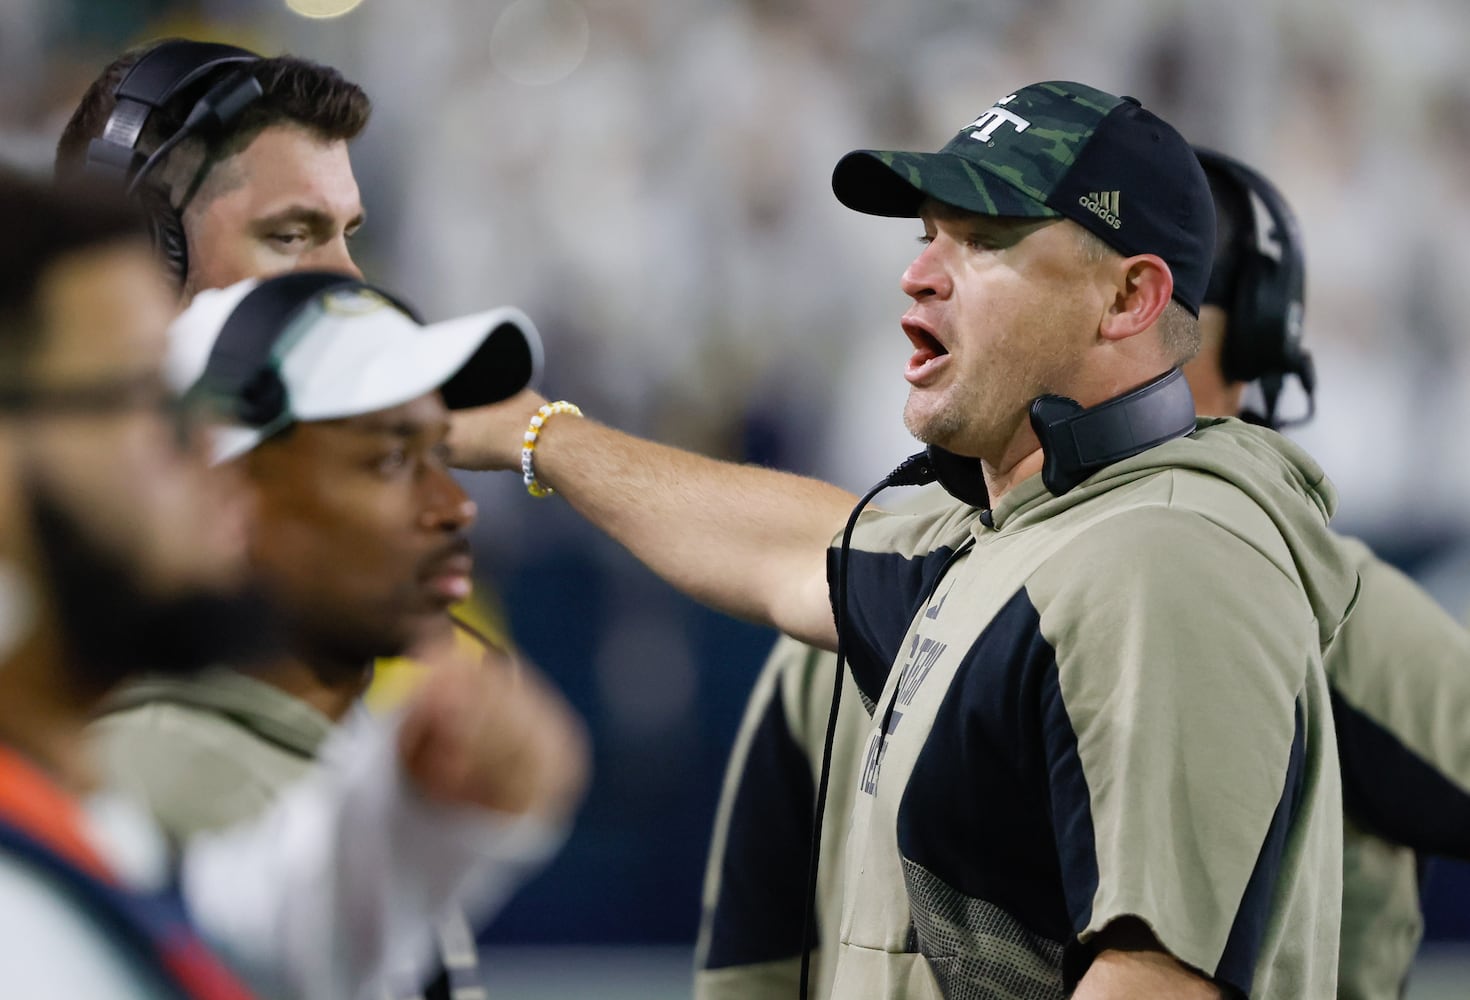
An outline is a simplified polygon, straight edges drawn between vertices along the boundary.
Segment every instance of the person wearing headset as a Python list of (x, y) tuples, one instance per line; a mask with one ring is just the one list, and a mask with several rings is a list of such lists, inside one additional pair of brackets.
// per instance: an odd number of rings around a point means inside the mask
[[(246, 979), (265, 996), (335, 1000), (365, 997), (387, 969), (428, 968), (433, 920), (449, 906), (494, 907), (543, 860), (578, 796), (585, 772), (575, 717), (535, 675), (440, 655), (423, 688), (395, 720), (359, 716), (335, 732), (322, 751), (323, 764), (249, 823), (193, 838), (175, 853), (146, 812), (109, 788), (85, 725), (107, 692), (144, 672), (181, 677), (221, 659), (247, 665), (276, 654), (270, 617), (246, 584), (246, 507), (204, 470), (205, 425), (216, 412), (205, 393), (183, 399), (171, 387), (165, 360), (173, 302), (138, 213), (110, 191), (63, 190), (0, 170), (0, 208), (8, 233), (0, 252), (0, 690), (0, 978), (5, 996), (247, 1000)], [(429, 347), (422, 366), (400, 365), (377, 388), (419, 394), (459, 360)], [(441, 348), (452, 335), (425, 331)]]
[(900, 282), (912, 303), (901, 324), (911, 346), (905, 424), (929, 449), (884, 482), (940, 481), (952, 499), (935, 514), (855, 513), (847, 492), (803, 477), (711, 460), (627, 436), (529, 392), (461, 416), (450, 432), (458, 464), (520, 471), (532, 493), (554, 491), (675, 586), (716, 607), (845, 655), (860, 698), (872, 710), (848, 829), (832, 997), (1078, 998), (1251, 996), (1268, 1000), (1328, 995), (1336, 979), (1343, 809), (1322, 653), (1354, 602), (1358, 575), (1326, 532), (1334, 491), (1312, 459), (1278, 435), (1229, 419), (1199, 421), (1179, 366), (1193, 356), (1216, 236), (1211, 191), (1190, 145), (1138, 101), (1055, 80), (1010, 91), (960, 129), (941, 152), (854, 151), (837, 163), (832, 182), (840, 202), (863, 213), (919, 219), (922, 247)]
[[(430, 629), (418, 641), (446, 640), (468, 653), (499, 659), (505, 641), (469, 628), (439, 605), (410, 613), (403, 603), (421, 590), (432, 563), (456, 566), (454, 615), (475, 614), (467, 574), (470, 558), (464, 534), (474, 509), (461, 492), (451, 505), (407, 511), (379, 502), (392, 477), (383, 473), (377, 493), (367, 488), (351, 447), (326, 448), (312, 475), (304, 451), (318, 435), (309, 431), (241, 460), (260, 503), (258, 559), (289, 616), (295, 654), (244, 674), (228, 669), (132, 685), (116, 694), (98, 728), (115, 781), (143, 800), (177, 841), (254, 817), (304, 773), (338, 722), (351, 713), (370, 683), (393, 692), (374, 706), (389, 710), (423, 680), (420, 666), (397, 655), (409, 646), (407, 630)], [(360, 278), (349, 243), (365, 219), (347, 148), (368, 122), (372, 104), (365, 93), (333, 68), (287, 56), (267, 58), (234, 46), (171, 38), (128, 51), (109, 64), (87, 90), (57, 144), (58, 177), (95, 176), (129, 192), (148, 213), (154, 242), (187, 304), (207, 290), (288, 272), (323, 270)], [(480, 988), (474, 933), (462, 918), (450, 916), (439, 930), (441, 969), (426, 990), (431, 999)], [(405, 472), (422, 465), (416, 438), (382, 442), (386, 461), (403, 452)], [(336, 656), (345, 622), (358, 632), (353, 648), (393, 659)], [(419, 995), (419, 984), (404, 984), (405, 995)]]
[[(366, 220), (348, 149), (367, 125), (373, 105), (363, 90), (329, 66), (289, 56), (265, 57), (232, 45), (165, 38), (124, 52), (105, 67), (80, 100), (58, 142), (54, 169), (59, 179), (93, 174), (118, 182), (142, 204), (150, 221), (154, 242), (174, 277), (185, 305), (196, 291), (297, 269), (322, 269), (360, 276), (350, 243)], [(510, 646), (502, 620), (488, 594), (456, 606), (457, 640), (467, 649)], [(396, 657), (377, 665), (371, 691), (375, 705), (387, 708), (399, 703), (421, 673), (413, 663)]]
[[(1343, 911), (1337, 996), (1342, 1000), (1394, 1000), (1401, 996), (1421, 935), (1418, 852), (1470, 856), (1470, 833), (1435, 832), (1435, 815), (1464, 816), (1463, 790), (1470, 788), (1462, 720), (1470, 716), (1470, 634), (1402, 574), (1373, 557), (1366, 547), (1344, 537), (1342, 544), (1363, 580), (1359, 603), (1324, 658), (1333, 704), (1345, 785)], [(832, 654), (782, 636), (772, 650), (751, 695), (729, 763), (709, 856), (696, 964), (696, 998), (793, 998), (798, 992), (812, 826), (809, 807), (820, 775), (836, 659)], [(1239, 161), (1217, 152), (1197, 149), (1212, 191), (1218, 224), (1214, 264), (1200, 314), (1202, 348), (1184, 368), (1200, 416), (1242, 415), (1276, 429), (1284, 425), (1277, 408), (1285, 379), (1300, 379), (1310, 409), (1315, 383), (1311, 359), (1300, 343), (1305, 269), (1298, 227), (1285, 197), (1269, 180)], [(831, 982), (836, 950), (827, 946), (842, 908), (841, 855), (845, 818), (855, 797), (868, 717), (850, 678), (846, 676), (830, 757), (830, 778), (819, 858), (814, 961), (819, 996)], [(1443, 777), (1443, 794), (1405, 810), (1388, 801), (1404, 782), (1418, 788), (1433, 771)], [(918, 513), (944, 504), (943, 491), (931, 486), (899, 509)], [(1260, 385), (1261, 413), (1246, 410), (1244, 394), (1252, 382)], [(1385, 757), (1376, 752), (1385, 742), (1398, 748)]]
[(129, 50), (111, 62), (90, 85), (61, 134), (54, 163), (58, 179), (92, 175), (115, 180), (143, 203), (153, 227), (155, 243), (177, 279), (184, 304), (199, 290), (303, 267), (360, 274), (348, 244), (366, 220), (347, 147), (367, 126), (372, 106), (366, 94), (332, 67), (288, 56), (266, 58), (233, 46), (169, 38)]
[[(1395, 1000), (1402, 995), (1424, 928), (1418, 897), (1424, 857), (1470, 858), (1470, 736), (1463, 721), (1470, 716), (1470, 632), (1403, 573), (1383, 562), (1359, 540), (1336, 534), (1337, 544), (1359, 573), (1361, 586), (1356, 608), (1325, 657), (1344, 788), (1344, 878), (1338, 997), (1342, 1000)], [(1226, 226), (1208, 298), (1217, 305), (1200, 358), (1185, 369), (1202, 413), (1236, 413), (1275, 428), (1309, 420), (1314, 382), (1310, 359), (1300, 345), (1305, 264), (1293, 213), (1281, 192), (1259, 172), (1217, 151), (1199, 151)], [(1306, 415), (1289, 423), (1277, 413), (1277, 396), (1284, 377), (1301, 377), (1309, 405)], [(1253, 413), (1244, 396), (1251, 382), (1261, 387), (1262, 410)]]

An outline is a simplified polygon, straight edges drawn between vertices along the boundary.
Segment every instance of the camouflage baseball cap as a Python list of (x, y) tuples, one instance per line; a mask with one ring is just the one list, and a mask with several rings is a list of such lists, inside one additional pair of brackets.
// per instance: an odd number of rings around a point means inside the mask
[(1189, 144), (1173, 128), (1132, 98), (1115, 96), (1071, 81), (1033, 84), (1000, 99), (936, 153), (860, 150), (845, 155), (833, 170), (833, 189), (842, 204), (866, 214), (915, 218), (925, 196), (983, 215), (1035, 218), (1066, 217), (1078, 223), (1124, 255), (1153, 253), (1165, 260), (1174, 276), (1174, 297), (1196, 315), (1208, 283), (1215, 240), (1215, 217), (1209, 184)]

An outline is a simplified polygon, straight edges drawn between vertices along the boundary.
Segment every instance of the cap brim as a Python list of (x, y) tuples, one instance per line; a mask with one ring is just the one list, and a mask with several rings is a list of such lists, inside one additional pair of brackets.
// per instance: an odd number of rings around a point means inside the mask
[(926, 196), (967, 211), (990, 216), (1038, 218), (1058, 217), (1059, 213), (1021, 191), (997, 174), (990, 173), (971, 161), (953, 154), (860, 150), (845, 154), (833, 171), (832, 188), (841, 204), (864, 214), (901, 218), (916, 217)]
[(449, 337), (462, 330), (471, 333), (489, 331), (478, 346), (440, 388), (446, 407), (452, 410), (471, 408), (498, 402), (516, 394), (539, 378), (544, 358), (542, 344), (536, 329), (527, 316), (518, 309), (505, 307), (488, 312), (429, 326), (425, 331), (431, 335), (441, 331)]

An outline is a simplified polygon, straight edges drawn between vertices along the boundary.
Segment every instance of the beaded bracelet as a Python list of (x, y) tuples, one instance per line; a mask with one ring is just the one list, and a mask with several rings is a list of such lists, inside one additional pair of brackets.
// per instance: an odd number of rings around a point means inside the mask
[(529, 493), (537, 498), (551, 496), (555, 492), (552, 488), (544, 485), (536, 478), (534, 466), (534, 452), (542, 429), (545, 423), (551, 416), (564, 413), (579, 417), (583, 416), (581, 409), (571, 402), (562, 400), (542, 405), (531, 419), (530, 424), (524, 436), (521, 454), (521, 465), (524, 482)]

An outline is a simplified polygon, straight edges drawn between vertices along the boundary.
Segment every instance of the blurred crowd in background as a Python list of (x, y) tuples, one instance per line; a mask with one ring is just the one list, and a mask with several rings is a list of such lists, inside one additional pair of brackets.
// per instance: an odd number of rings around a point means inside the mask
[[(98, 68), (124, 45), (169, 33), (231, 41), (268, 53), (290, 51), (337, 66), (374, 98), (374, 121), (352, 152), (369, 218), (354, 251), (367, 274), (442, 317), (511, 302), (535, 317), (549, 349), (543, 390), (621, 428), (716, 455), (811, 473), (860, 490), (916, 448), (898, 418), (906, 391), (899, 277), (920, 230), (913, 220), (878, 220), (844, 210), (829, 192), (830, 168), (849, 148), (937, 148), (1009, 88), (1040, 79), (1074, 79), (1139, 98), (1190, 137), (1252, 162), (1280, 185), (1299, 214), (1308, 260), (1306, 338), (1320, 372), (1315, 420), (1293, 433), (1323, 464), (1343, 495), (1338, 524), (1417, 577), (1458, 616), (1470, 611), (1470, 442), (1470, 184), (1470, 6), (1459, 0), (1247, 0), (1215, 6), (1174, 0), (912, 0), (365, 0), (337, 19), (307, 19), (277, 0), (0, 0), (0, 154), (45, 170), (66, 115)], [(567, 851), (493, 929), (496, 942), (689, 942), (695, 930), (702, 865), (723, 762), (749, 686), (773, 635), (694, 607), (556, 502), (530, 499), (512, 475), (466, 478), (480, 505), (479, 563), (518, 640), (589, 719), (596, 745), (597, 779)], [(1447, 863), (1431, 873), (1428, 936), (1470, 940), (1470, 874)]]

